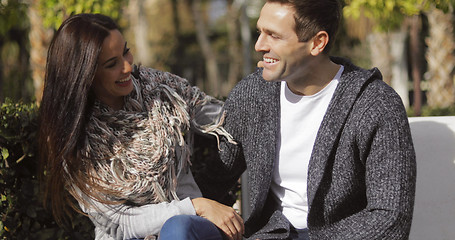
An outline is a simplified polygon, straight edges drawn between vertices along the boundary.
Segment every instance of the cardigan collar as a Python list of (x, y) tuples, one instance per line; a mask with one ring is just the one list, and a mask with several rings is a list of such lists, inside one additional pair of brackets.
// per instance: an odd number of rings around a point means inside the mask
[(308, 184), (307, 189), (309, 206), (311, 206), (318, 188), (323, 178), (328, 161), (333, 154), (335, 154), (337, 144), (341, 136), (342, 131), (351, 112), (356, 101), (360, 95), (364, 86), (373, 80), (382, 80), (381, 74), (377, 68), (366, 70), (356, 66), (346, 59), (332, 57), (332, 61), (345, 67), (339, 83), (331, 100), (318, 132), (315, 142), (310, 160), (308, 174)]

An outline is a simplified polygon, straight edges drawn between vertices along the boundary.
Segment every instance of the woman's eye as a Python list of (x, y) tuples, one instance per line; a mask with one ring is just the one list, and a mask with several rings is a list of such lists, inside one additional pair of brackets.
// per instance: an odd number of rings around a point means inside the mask
[(113, 68), (116, 64), (116, 61), (113, 62), (105, 67), (109, 68)]
[(130, 50), (130, 48), (125, 48), (125, 51), (124, 49), (123, 55), (126, 55)]

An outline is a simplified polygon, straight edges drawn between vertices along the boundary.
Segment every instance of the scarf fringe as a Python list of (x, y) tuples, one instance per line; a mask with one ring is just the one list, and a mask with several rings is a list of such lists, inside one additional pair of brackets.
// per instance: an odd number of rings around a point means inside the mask
[(228, 142), (232, 144), (237, 145), (237, 143), (234, 139), (222, 126), (224, 125), (225, 117), (226, 113), (224, 112), (223, 112), (220, 118), (218, 123), (214, 124), (209, 124), (201, 126), (199, 130), (203, 133), (209, 134), (215, 136), (217, 140), (217, 145), (219, 150), (221, 151), (220, 146), (220, 136), (221, 136), (225, 137), (228, 141)]

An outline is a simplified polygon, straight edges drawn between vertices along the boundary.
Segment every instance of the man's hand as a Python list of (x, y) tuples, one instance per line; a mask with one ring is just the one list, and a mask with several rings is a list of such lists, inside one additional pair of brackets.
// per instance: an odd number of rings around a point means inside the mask
[(232, 208), (212, 200), (205, 198), (194, 198), (192, 202), (198, 216), (204, 217), (213, 223), (225, 233), (227, 237), (231, 240), (241, 240), (244, 233), (244, 227), (243, 220), (237, 212)]

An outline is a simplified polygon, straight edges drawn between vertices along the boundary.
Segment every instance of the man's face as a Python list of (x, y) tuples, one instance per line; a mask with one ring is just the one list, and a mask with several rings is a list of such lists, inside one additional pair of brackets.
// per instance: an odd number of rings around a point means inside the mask
[(255, 51), (263, 53), (263, 60), (259, 65), (264, 66), (263, 74), (263, 78), (268, 81), (285, 80), (295, 80), (293, 79), (284, 79), (287, 77), (295, 77), (295, 73), (299, 68), (304, 67), (305, 62), (310, 56), (310, 42), (299, 42), (298, 37), (295, 31), (295, 22), (294, 15), (295, 11), (292, 7), (278, 3), (273, 3), (267, 2), (262, 9), (257, 23), (257, 27), (260, 34), (255, 46)]

